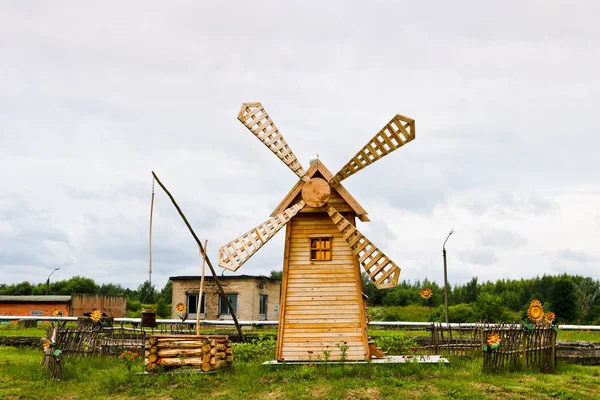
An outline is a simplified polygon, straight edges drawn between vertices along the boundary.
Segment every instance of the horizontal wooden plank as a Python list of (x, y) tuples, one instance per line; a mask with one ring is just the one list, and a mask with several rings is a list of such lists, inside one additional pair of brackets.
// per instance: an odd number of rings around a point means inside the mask
[(327, 290), (330, 288), (347, 288), (347, 290), (355, 289), (357, 286), (357, 282), (352, 279), (348, 278), (344, 280), (337, 280), (337, 281), (330, 279), (326, 280), (322, 280), (298, 281), (294, 280), (288, 281), (288, 290), (293, 289), (306, 289), (323, 290)]
[(313, 324), (309, 321), (303, 321), (306, 323), (300, 324), (284, 324), (285, 332), (319, 332), (361, 332), (360, 322), (356, 321), (352, 323), (324, 324)]
[(305, 325), (303, 324), (316, 325), (343, 324), (348, 324), (355, 325), (360, 327), (361, 323), (358, 318), (340, 318), (316, 319), (313, 322), (309, 319), (300, 319), (296, 317), (294, 318), (286, 318), (284, 326), (291, 326), (289, 327), (298, 326)]
[(362, 329), (358, 327), (334, 327), (326, 328), (328, 327), (310, 328), (292, 328), (284, 327), (284, 337), (289, 334), (296, 333), (359, 333)]
[(287, 291), (288, 295), (292, 293), (313, 293), (326, 294), (349, 293), (356, 293), (356, 285), (347, 283), (343, 284), (328, 283), (314, 284), (305, 284), (298, 283), (296, 284), (288, 286)]
[(309, 296), (295, 295), (293, 296), (288, 296), (286, 301), (289, 301), (291, 305), (296, 301), (303, 301), (318, 302), (322, 303), (326, 302), (331, 303), (332, 308), (336, 302), (356, 302), (355, 298), (356, 297), (350, 296), (329, 296), (323, 295), (321, 296), (317, 295)]
[(283, 337), (284, 342), (289, 338), (304, 338), (308, 339), (312, 338), (331, 337), (338, 337), (342, 341), (361, 340), (360, 332), (330, 332), (332, 333), (324, 332), (298, 332), (288, 333), (284, 328)]
[(307, 315), (321, 315), (328, 318), (337, 318), (341, 316), (345, 318), (359, 314), (359, 309), (358, 305), (344, 305), (334, 309), (327, 307), (322, 308), (318, 307), (311, 307), (304, 305), (287, 304), (286, 307), (286, 318), (294, 318), (303, 319)]
[[(332, 352), (339, 349), (338, 346), (341, 346), (345, 341), (340, 341), (333, 338), (323, 339), (314, 339), (314, 338), (308, 341), (296, 341), (296, 339), (292, 339), (283, 343), (284, 347), (291, 349), (293, 351), (297, 351), (297, 348), (300, 348), (308, 346), (315, 346), (315, 348), (331, 349)], [(351, 341), (346, 341), (346, 345), (351, 349), (355, 351), (359, 351), (364, 347), (364, 343), (361, 338), (361, 340)]]
[(295, 298), (287, 298), (286, 301), (286, 311), (288, 306), (301, 307), (305, 309), (311, 308), (312, 309), (328, 309), (335, 308), (340, 310), (344, 309), (348, 310), (361, 307), (364, 305), (355, 298), (351, 300), (325, 300), (321, 299), (318, 305), (314, 300), (303, 300)]

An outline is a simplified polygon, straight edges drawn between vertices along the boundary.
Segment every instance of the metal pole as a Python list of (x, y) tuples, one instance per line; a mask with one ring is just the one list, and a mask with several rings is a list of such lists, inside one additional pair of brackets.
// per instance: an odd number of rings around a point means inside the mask
[(47, 279), (46, 286), (46, 295), (48, 295), (49, 289), (49, 280), (53, 273), (60, 269), (60, 267), (59, 267), (55, 269), (49, 274), (49, 275)]
[(443, 244), (443, 252), (444, 274), (444, 292), (445, 314), (445, 321), (447, 325), (449, 323), (448, 310), (448, 288), (447, 271), (447, 267), (446, 252), (445, 245), (451, 234), (452, 236), (453, 232), (455, 232), (451, 229), (446, 239)]

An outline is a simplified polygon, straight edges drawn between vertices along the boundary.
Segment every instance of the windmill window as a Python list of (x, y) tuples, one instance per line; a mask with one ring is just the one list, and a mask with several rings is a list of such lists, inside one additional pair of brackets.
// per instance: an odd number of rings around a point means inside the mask
[(322, 237), (318, 238), (311, 238), (311, 246), (310, 250), (311, 254), (311, 261), (330, 261), (332, 256), (331, 253), (331, 237)]

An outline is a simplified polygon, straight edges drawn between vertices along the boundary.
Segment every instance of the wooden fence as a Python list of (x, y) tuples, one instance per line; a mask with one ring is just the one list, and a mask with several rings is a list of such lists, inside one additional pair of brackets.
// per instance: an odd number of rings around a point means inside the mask
[[(426, 352), (433, 354), (454, 355), (483, 354), (483, 371), (511, 371), (522, 368), (538, 369), (547, 372), (554, 372), (556, 364), (556, 341), (557, 333), (556, 328), (549, 324), (538, 324), (529, 329), (520, 324), (482, 324), (464, 326), (448, 326), (440, 324), (434, 324), (431, 328), (431, 338), (430, 343), (424, 346)], [(486, 345), (487, 339), (491, 333), (497, 333), (500, 338), (500, 346), (492, 350)]]

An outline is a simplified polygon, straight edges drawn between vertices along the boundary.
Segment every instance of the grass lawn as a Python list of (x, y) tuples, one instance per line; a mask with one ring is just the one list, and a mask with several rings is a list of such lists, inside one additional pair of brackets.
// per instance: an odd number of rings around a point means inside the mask
[[(209, 374), (169, 374), (138, 375), (128, 372), (126, 366), (115, 357), (99, 357), (80, 359), (64, 358), (64, 378), (59, 382), (50, 380), (48, 370), (40, 366), (42, 350), (0, 347), (0, 399), (99, 399), (107, 397), (125, 399), (184, 399), (203, 398), (226, 399), (377, 399), (391, 398), (456, 399), (494, 399), (517, 398), (550, 399), (597, 399), (600, 385), (600, 367), (583, 366), (560, 363), (556, 374), (543, 374), (532, 371), (490, 375), (481, 372), (481, 359), (451, 359), (451, 365), (358, 365), (268, 368), (261, 365), (261, 361), (270, 357), (269, 351), (252, 361), (235, 361), (233, 368)], [(140, 362), (133, 367), (133, 372), (142, 371)]]

